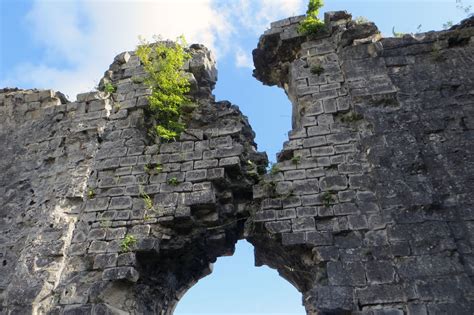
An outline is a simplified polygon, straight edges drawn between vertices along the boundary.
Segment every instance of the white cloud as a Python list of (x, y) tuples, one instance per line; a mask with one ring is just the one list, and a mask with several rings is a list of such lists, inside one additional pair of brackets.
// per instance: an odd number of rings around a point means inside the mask
[(221, 5), (221, 12), (223, 11), (227, 16), (227, 20), (238, 21), (241, 28), (251, 31), (258, 35), (262, 33), (265, 29), (269, 27), (271, 22), (283, 18), (296, 15), (303, 14), (306, 1), (302, 0), (238, 0), (234, 1), (227, 1)]
[(218, 57), (226, 55), (230, 51), (236, 51), (236, 67), (253, 67), (249, 53), (238, 47), (245, 47), (239, 41), (250, 31), (258, 36), (268, 27), (271, 21), (300, 13), (303, 5), (303, 0), (239, 0), (231, 1), (207, 0), (143, 0), (139, 1), (85, 0), (65, 0), (61, 1), (45, 0), (34, 0), (30, 11), (25, 18), (34, 38), (43, 50), (43, 54), (36, 59), (32, 58), (12, 71), (0, 84), (35, 88), (51, 88), (69, 95), (72, 100), (77, 93), (92, 90), (116, 55), (123, 51), (132, 50), (137, 46), (139, 34), (150, 40), (154, 34), (159, 34), (166, 38), (173, 39), (182, 34), (186, 36), (189, 43), (202, 43), (211, 48)]
[(153, 0), (131, 1), (84, 0), (78, 1), (44, 1), (36, 0), (26, 18), (35, 39), (44, 48), (45, 58), (32, 60), (16, 68), (12, 74), (2, 83), (41, 88), (53, 88), (74, 97), (77, 93), (91, 90), (111, 63), (115, 55), (126, 50), (133, 50), (137, 44), (139, 35), (151, 39), (153, 35), (158, 34), (165, 38), (173, 39), (184, 33), (189, 43), (198, 42), (215, 49), (215, 42), (230, 32), (228, 23), (211, 7), (212, 0)]
[(253, 69), (254, 67), (252, 57), (245, 51), (241, 48), (239, 47), (236, 52), (235, 54), (235, 58), (236, 66), (242, 68), (248, 68)]

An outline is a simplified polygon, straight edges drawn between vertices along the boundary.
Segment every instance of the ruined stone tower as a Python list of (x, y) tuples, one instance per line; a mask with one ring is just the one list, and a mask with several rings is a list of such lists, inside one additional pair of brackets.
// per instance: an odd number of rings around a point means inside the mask
[(473, 258), (474, 222), (474, 167), (473, 163), (474, 95), (474, 19), (467, 20), (447, 31), (383, 39), (373, 23), (356, 24), (346, 12), (331, 12), (324, 17), (328, 32), (310, 38), (297, 33), (300, 16), (272, 23), (254, 51), (255, 77), (265, 84), (284, 88), (293, 106), (293, 128), (278, 157), (278, 162), (266, 175), (267, 156), (257, 151), (252, 129), (239, 109), (227, 102), (216, 102), (211, 92), (218, 77), (210, 51), (198, 44), (189, 48), (192, 58), (186, 66), (192, 85), (191, 97), (200, 105), (191, 113), (187, 129), (178, 141), (158, 145), (148, 133), (147, 96), (151, 92), (135, 78), (146, 75), (134, 51), (119, 54), (103, 77), (118, 87), (115, 93), (94, 92), (78, 95), (76, 102), (69, 102), (62, 94), (47, 90), (2, 89), (0, 97), (0, 314), (171, 314), (184, 293), (201, 278), (212, 272), (209, 266), (220, 256), (232, 254), (236, 240), (247, 238), (256, 248), (256, 265), (267, 264), (301, 291), (307, 314), (425, 315), (474, 313)]

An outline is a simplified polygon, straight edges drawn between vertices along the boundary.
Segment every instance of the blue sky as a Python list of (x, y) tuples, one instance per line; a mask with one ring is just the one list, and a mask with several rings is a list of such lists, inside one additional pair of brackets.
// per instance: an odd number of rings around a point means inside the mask
[[(201, 42), (212, 48), (218, 60), (219, 78), (215, 92), (217, 99), (228, 100), (238, 105), (250, 121), (257, 134), (259, 149), (267, 152), (271, 160), (275, 161), (275, 155), (281, 148), (291, 127), (291, 107), (283, 91), (275, 87), (265, 87), (251, 76), (252, 70), (251, 51), (257, 44), (259, 35), (268, 27), (271, 21), (305, 12), (306, 0), (144, 0), (140, 1), (124, 0), (117, 1), (109, 0), (54, 0), (0, 0), (0, 87), (47, 88), (62, 91), (73, 101), (77, 93), (92, 90), (112, 61), (115, 55), (125, 50), (132, 50), (138, 42), (139, 35), (149, 38), (154, 34), (160, 34), (167, 38), (174, 38), (183, 33), (190, 43)], [(235, 256), (222, 258), (217, 261), (213, 274), (202, 280), (185, 295), (175, 314), (304, 314), (300, 295), (291, 285), (278, 276), (276, 272), (265, 267), (253, 268), (253, 250), (249, 244), (243, 241), (238, 244)], [(467, 15), (457, 8), (455, 0), (325, 0), (326, 4), (322, 11), (347, 10), (355, 17), (363, 16), (375, 22), (384, 35), (391, 36), (392, 26), (399, 32), (415, 32), (421, 23), (421, 31), (440, 30), (447, 21), (457, 22)], [(464, 0), (463, 5), (474, 5), (474, 0)]]

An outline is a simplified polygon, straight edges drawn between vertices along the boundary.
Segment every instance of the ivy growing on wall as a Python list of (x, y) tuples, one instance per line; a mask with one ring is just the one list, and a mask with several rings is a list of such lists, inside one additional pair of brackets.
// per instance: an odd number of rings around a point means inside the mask
[(185, 127), (182, 115), (182, 108), (192, 101), (186, 96), (190, 89), (190, 84), (186, 74), (182, 69), (186, 61), (190, 59), (190, 54), (186, 52), (186, 42), (183, 36), (176, 38), (176, 42), (164, 42), (157, 39), (156, 43), (151, 44), (142, 39), (137, 49), (137, 54), (147, 74), (144, 83), (151, 88), (151, 94), (148, 98), (150, 111), (154, 122), (153, 132), (161, 139), (168, 141), (177, 139)]

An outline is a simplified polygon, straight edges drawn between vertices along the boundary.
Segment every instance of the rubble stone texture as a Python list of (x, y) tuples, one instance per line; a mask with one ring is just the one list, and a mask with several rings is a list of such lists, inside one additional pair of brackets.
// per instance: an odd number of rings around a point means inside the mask
[(474, 313), (474, 260), (472, 244), (474, 240), (474, 167), (473, 163), (474, 95), (474, 30), (471, 19), (446, 31), (383, 40), (372, 23), (356, 24), (346, 12), (330, 12), (326, 16), (327, 33), (304, 37), (296, 31), (300, 16), (276, 22), (263, 35), (254, 53), (255, 77), (265, 84), (284, 88), (293, 106), (293, 128), (279, 155), (277, 164), (264, 176), (267, 155), (257, 152), (252, 129), (237, 107), (227, 102), (215, 102), (212, 91), (218, 76), (210, 51), (200, 45), (191, 45), (192, 60), (185, 67), (192, 83), (191, 95), (199, 106), (189, 114), (188, 128), (177, 142), (159, 144), (148, 132), (152, 123), (147, 117), (147, 96), (150, 92), (141, 82), (145, 74), (134, 52), (118, 54), (99, 85), (110, 82), (117, 87), (116, 93), (93, 92), (78, 95), (76, 102), (69, 102), (61, 93), (48, 90), (0, 89), (0, 314), (172, 314), (181, 296), (201, 278), (209, 274), (217, 257), (232, 254), (237, 240), (247, 238), (256, 248), (256, 264), (273, 267), (302, 293), (302, 301), (308, 314), (426, 315)]

